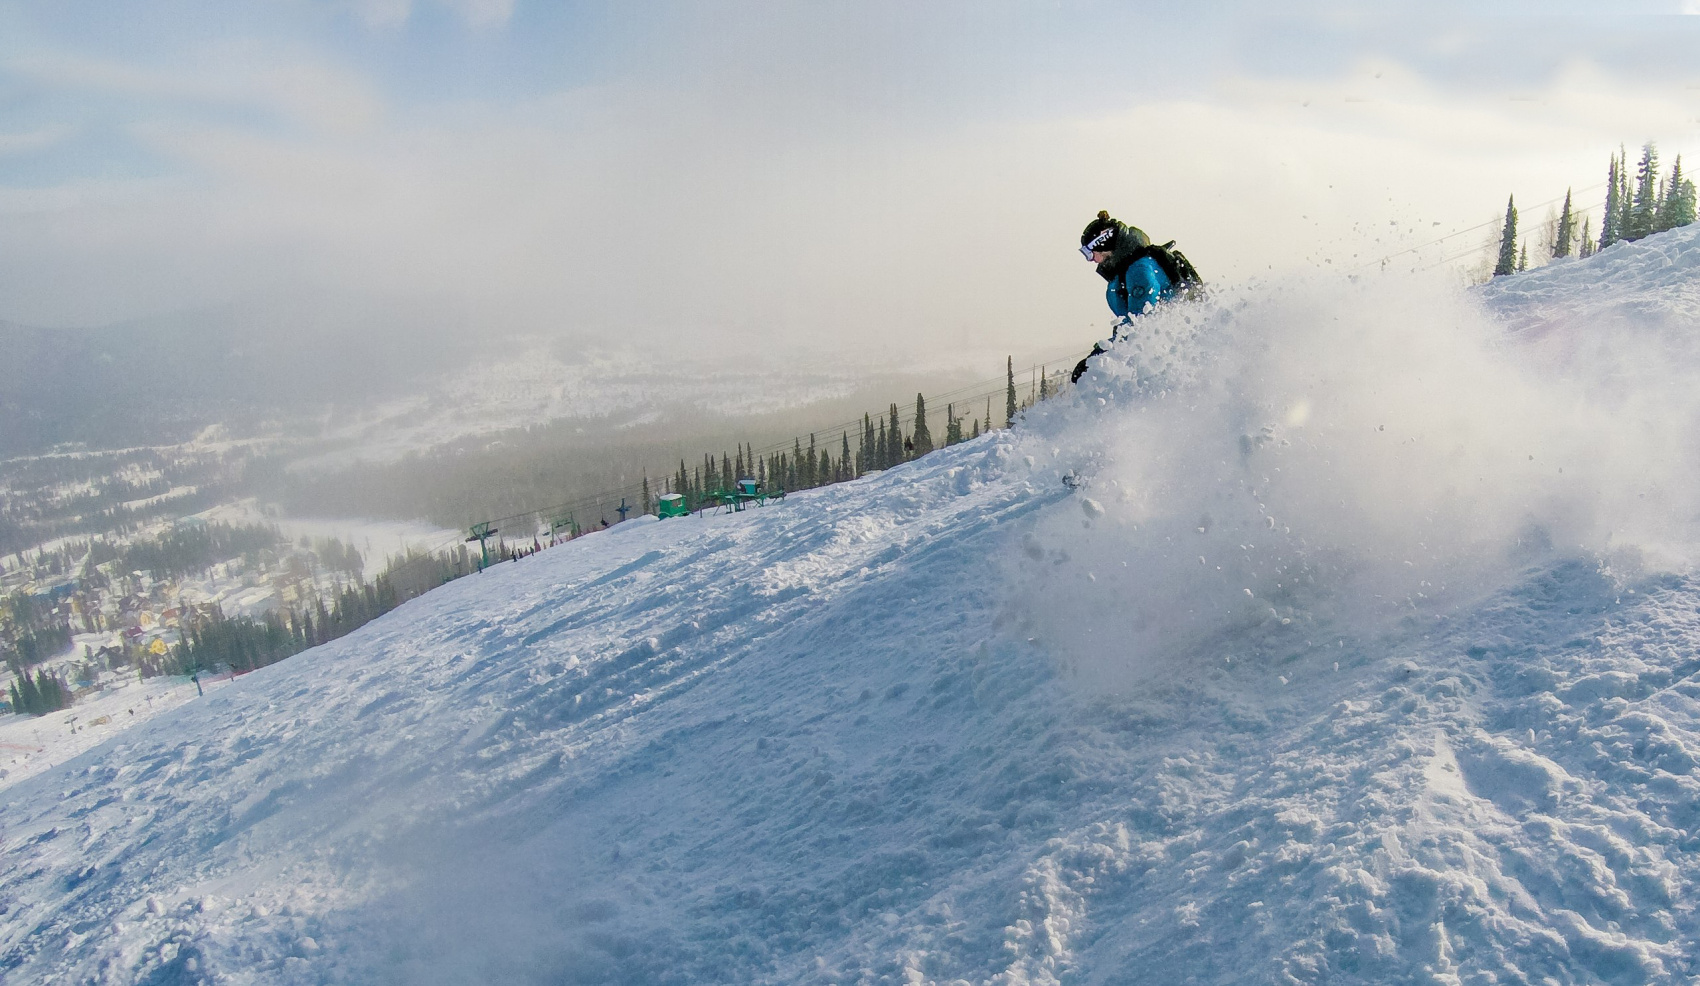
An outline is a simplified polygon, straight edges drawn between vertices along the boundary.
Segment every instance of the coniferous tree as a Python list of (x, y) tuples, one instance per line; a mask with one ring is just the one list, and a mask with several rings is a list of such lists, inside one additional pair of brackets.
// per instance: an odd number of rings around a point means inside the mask
[(1008, 356), (1007, 361), (1006, 418), (1006, 427), (1013, 427), (1014, 421), (1017, 411), (1016, 394), (1013, 375), (1013, 356)]
[(945, 438), (945, 446), (949, 447), (960, 442), (964, 439), (960, 420), (954, 414), (954, 407), (952, 403), (947, 403), (947, 426)]
[(42, 715), (69, 707), (73, 703), (69, 691), (57, 677), (41, 668), (33, 676), (26, 673), (20, 674), (10, 689), (10, 696), (15, 714)]
[(822, 478), (819, 473), (815, 434), (811, 432), (811, 440), (807, 451), (806, 468), (804, 483), (807, 488), (813, 488), (821, 484)]
[(1513, 197), (1509, 198), (1505, 221), (1502, 232), (1497, 262), (1492, 276), (1502, 276), (1511, 274), (1516, 270), (1517, 228), (1517, 213)]
[(1620, 239), (1619, 219), (1621, 212), (1620, 187), (1620, 168), (1618, 156), (1613, 155), (1608, 171), (1607, 196), (1604, 207), (1598, 249), (1605, 249)]
[(1528, 268), (1527, 244), (1525, 240), (1521, 248), (1516, 269), (1519, 272), (1525, 272)]
[(1575, 218), (1572, 211), (1571, 190), (1567, 189), (1563, 207), (1559, 219), (1552, 254), (1554, 258), (1570, 257), (1573, 247)]
[(1578, 257), (1584, 259), (1593, 255), (1596, 249), (1591, 236), (1591, 217), (1584, 217), (1580, 236), (1578, 242)]
[(1666, 190), (1660, 210), (1660, 229), (1673, 229), (1692, 224), (1696, 219), (1696, 188), (1693, 182), (1684, 175), (1681, 168), (1681, 158), (1679, 154), (1673, 165), (1671, 176), (1665, 186)]
[(885, 420), (883, 415), (878, 427), (876, 443), (875, 470), (883, 470), (888, 468), (889, 451)]
[(643, 473), (641, 497), (642, 497), (640, 513), (646, 515), (653, 512), (650, 486), (646, 471)]
[(1048, 376), (1045, 371), (1045, 368), (1041, 365), (1039, 379), (1039, 390), (1038, 399), (1041, 401), (1048, 400), (1050, 396), (1048, 380)]
[(924, 397), (921, 393), (917, 393), (914, 432), (913, 438), (914, 448), (914, 456), (918, 457), (930, 453), (934, 448), (932, 438), (926, 420), (926, 411)]
[(862, 431), (861, 450), (857, 463), (857, 471), (859, 475), (878, 468), (876, 455), (875, 434), (871, 419), (871, 415), (864, 412), (864, 427)]
[(44, 669), (37, 671), (34, 681), (35, 712), (42, 714), (56, 710), (62, 707), (58, 702), (58, 693), (57, 680), (47, 675)]
[(1654, 233), (1658, 207), (1658, 159), (1655, 145), (1650, 142), (1645, 145), (1637, 170), (1635, 189), (1623, 238), (1633, 241)]
[(848, 442), (847, 429), (841, 435), (841, 452), (839, 460), (840, 474), (837, 481), (844, 481), (856, 478), (853, 465), (854, 462)]
[(1621, 242), (1628, 239), (1632, 221), (1633, 187), (1627, 162), (1627, 151), (1621, 148), (1618, 165), (1618, 190), (1617, 239), (1613, 242)]
[(907, 457), (904, 436), (901, 428), (897, 404), (893, 403), (889, 407), (889, 429), (888, 450), (891, 456), (890, 465), (894, 466), (905, 461)]

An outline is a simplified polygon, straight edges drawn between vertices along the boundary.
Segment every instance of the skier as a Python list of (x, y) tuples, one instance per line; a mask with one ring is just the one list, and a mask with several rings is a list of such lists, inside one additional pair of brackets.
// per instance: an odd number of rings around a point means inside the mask
[[(1097, 273), (1107, 281), (1106, 300), (1117, 319), (1109, 342), (1118, 341), (1134, 318), (1183, 289), (1202, 282), (1184, 255), (1173, 249), (1173, 241), (1164, 245), (1153, 245), (1144, 231), (1114, 219), (1104, 210), (1081, 233), (1080, 251), (1084, 257), (1095, 264)], [(1076, 383), (1088, 368), (1088, 360), (1106, 350), (1103, 343), (1097, 343), (1090, 354), (1076, 365), (1070, 381)]]

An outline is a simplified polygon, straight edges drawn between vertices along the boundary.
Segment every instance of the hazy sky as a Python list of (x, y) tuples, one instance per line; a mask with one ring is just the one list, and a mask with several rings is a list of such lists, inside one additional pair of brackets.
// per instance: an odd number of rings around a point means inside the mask
[[(1100, 283), (1074, 251), (1080, 228), (1100, 207), (1184, 248), (1208, 277), (1236, 280), (1317, 264), (1346, 267), (1498, 215), (1509, 192), (1529, 206), (1601, 182), (1610, 151), (1656, 139), (1666, 157), (1700, 146), (1700, 28), (1700, 0), (1600, 4), (1308, 5), (1045, 2), (530, 2), (526, 0), (155, 0), (146, 4), (45, 0), (0, 4), (0, 319), (52, 326), (94, 325), (214, 306), (356, 292), (452, 305), (483, 330), (551, 329), (586, 339), (654, 337), (658, 349), (712, 342), (734, 352), (783, 340), (891, 357), (918, 346), (1001, 346), (1020, 340), (1088, 341), (1105, 320)], [(1482, 244), (1474, 233), (1419, 255), (1426, 264)]]

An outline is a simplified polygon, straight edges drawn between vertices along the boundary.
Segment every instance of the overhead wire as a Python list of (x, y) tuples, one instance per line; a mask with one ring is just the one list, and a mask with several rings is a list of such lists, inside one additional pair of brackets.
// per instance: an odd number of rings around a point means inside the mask
[[(1355, 273), (1383, 265), (1394, 258), (1428, 248), (1462, 235), (1488, 228), (1504, 221), (1501, 219), (1492, 219), (1467, 228), (1453, 231), (1430, 241), (1400, 250), (1373, 261), (1367, 262), (1351, 269), (1349, 273)], [(1578, 190), (1568, 190), (1565, 196), (1556, 197), (1527, 208), (1537, 209), (1558, 204), (1573, 194), (1586, 194), (1605, 187), (1607, 181)], [(1472, 249), (1440, 263), (1445, 263), (1466, 256), (1476, 251)], [(1591, 210), (1595, 206), (1590, 206), (1585, 209), (1573, 209), (1574, 213)]]

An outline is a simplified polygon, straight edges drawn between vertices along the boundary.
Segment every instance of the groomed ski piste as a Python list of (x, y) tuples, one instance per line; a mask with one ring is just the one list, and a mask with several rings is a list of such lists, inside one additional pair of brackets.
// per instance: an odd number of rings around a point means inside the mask
[(1700, 973), (1700, 589), (1691, 572), (1700, 538), (1700, 226), (1464, 290), (1435, 275), (1324, 276), (1234, 287), (1147, 318), (1076, 387), (1004, 430), (878, 474), (735, 515), (628, 523), (433, 591), (348, 637), (233, 682), (0, 794), (0, 976), (7, 984), (938, 983), (1687, 983)]

